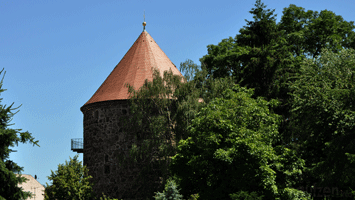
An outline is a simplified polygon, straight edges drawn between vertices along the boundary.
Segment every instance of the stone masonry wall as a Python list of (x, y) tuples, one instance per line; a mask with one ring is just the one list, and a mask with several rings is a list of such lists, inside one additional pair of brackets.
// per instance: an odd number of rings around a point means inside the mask
[(129, 197), (136, 192), (137, 188), (133, 186), (134, 177), (136, 176), (138, 169), (120, 166), (118, 158), (124, 156), (128, 156), (128, 150), (134, 141), (127, 136), (123, 131), (123, 125), (119, 118), (128, 116), (129, 110), (128, 103), (125, 99), (121, 101), (114, 101), (100, 102), (87, 105), (81, 109), (84, 114), (84, 164), (88, 167), (90, 176), (93, 176), (94, 190), (99, 196), (103, 193), (108, 196), (118, 198), (120, 199)]

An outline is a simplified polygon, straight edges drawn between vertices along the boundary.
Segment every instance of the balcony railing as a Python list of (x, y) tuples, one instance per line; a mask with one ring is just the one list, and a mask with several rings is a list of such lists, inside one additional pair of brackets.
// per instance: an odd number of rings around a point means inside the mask
[(75, 139), (71, 139), (71, 150), (78, 153), (83, 153), (84, 146), (83, 139), (84, 138), (73, 138)]

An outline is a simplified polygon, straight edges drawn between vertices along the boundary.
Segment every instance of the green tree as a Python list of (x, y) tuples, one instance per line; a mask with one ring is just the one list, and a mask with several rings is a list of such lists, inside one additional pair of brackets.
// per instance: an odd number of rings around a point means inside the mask
[(287, 42), (295, 56), (300, 56), (314, 58), (318, 56), (321, 53), (322, 49), (327, 49), (333, 52), (338, 52), (344, 48), (355, 48), (355, 34), (354, 30), (355, 26), (353, 21), (347, 22), (339, 15), (337, 15), (331, 11), (325, 10), (319, 12), (310, 10), (306, 11), (304, 8), (291, 4), (288, 8), (284, 8), (283, 15), (279, 24), (279, 29), (284, 31), (287, 36)]
[(102, 198), (101, 196), (100, 199), (101, 200), (119, 200), (117, 199), (113, 199), (109, 197), (107, 197), (107, 196), (103, 194)]
[[(119, 159), (121, 164), (129, 166), (134, 166), (140, 169), (139, 178), (136, 179), (136, 183), (147, 197), (151, 197), (154, 192), (162, 188), (167, 180), (170, 176), (169, 166), (171, 156), (175, 155), (176, 151), (176, 144), (182, 139), (186, 139), (188, 135), (187, 127), (195, 116), (200, 108), (232, 84), (231, 80), (217, 81), (201, 81), (205, 71), (191, 61), (188, 60), (181, 64), (182, 73), (190, 74), (188, 79), (180, 76), (174, 75), (170, 72), (166, 72), (161, 76), (158, 71), (154, 71), (153, 82), (146, 81), (144, 85), (137, 90), (129, 86), (131, 94), (130, 109), (131, 117), (121, 120), (126, 120), (126, 133), (132, 137), (134, 137), (135, 143), (131, 148), (129, 157), (122, 155)], [(158, 185), (152, 181), (160, 177), (162, 182)]]
[[(151, 198), (155, 191), (162, 189), (169, 176), (169, 172), (168, 168), (170, 161), (170, 157), (175, 154), (174, 142), (183, 136), (183, 128), (177, 123), (178, 113), (177, 104), (178, 98), (174, 92), (182, 87), (183, 81), (181, 76), (173, 75), (171, 71), (160, 75), (159, 71), (153, 69), (153, 82), (145, 81), (143, 87), (136, 89), (128, 85), (130, 95), (130, 116), (120, 120), (125, 122), (125, 132), (128, 136), (133, 138), (135, 142), (131, 147), (129, 156), (122, 155), (118, 158), (121, 164), (139, 169), (139, 174), (134, 183), (140, 190), (139, 194), (145, 195), (137, 198)], [(177, 132), (178, 128), (182, 131)]]
[(287, 84), (298, 71), (300, 63), (306, 56), (313, 58), (320, 54), (322, 48), (326, 48), (334, 52), (341, 50), (343, 48), (355, 48), (355, 42), (354, 21), (347, 22), (341, 16), (337, 15), (330, 11), (324, 10), (319, 13), (316, 11), (305, 11), (305, 9), (291, 4), (289, 7), (284, 9), (283, 14), (279, 23), (276, 22), (276, 17), (274, 10), (266, 9), (266, 7), (260, 0), (256, 0), (255, 7), (250, 12), (253, 16), (253, 21), (246, 20), (247, 24), (239, 32), (234, 38), (230, 37), (221, 41), (218, 45), (208, 45), (208, 54), (200, 58), (202, 65), (208, 70), (208, 77), (220, 78), (221, 77), (233, 76), (236, 83), (242, 86), (255, 89), (255, 96), (262, 96), (268, 99), (276, 98), (283, 102), (288, 98), (289, 89)]
[(198, 75), (201, 71), (201, 66), (199, 66), (192, 61), (193, 60), (188, 59), (184, 62), (180, 63), (180, 69), (179, 69), (187, 83), (199, 77), (199, 75)]
[(278, 98), (282, 103), (287, 97), (288, 89), (286, 84), (290, 73), (297, 72), (297, 63), (291, 53), (287, 44), (284, 32), (278, 29), (276, 21), (276, 16), (274, 10), (266, 9), (266, 6), (259, 0), (257, 0), (255, 6), (250, 12), (253, 15), (254, 21), (246, 21), (247, 25), (243, 27), (235, 37), (222, 40), (218, 45), (209, 45), (207, 55), (200, 59), (201, 63), (208, 70), (208, 77), (218, 78), (232, 76), (235, 82), (243, 87), (254, 88), (255, 90), (254, 96), (262, 96), (269, 100), (273, 98)]
[(230, 195), (231, 199), (236, 200), (262, 200), (263, 198), (263, 196), (260, 196), (256, 193), (258, 192), (251, 192), (251, 193), (243, 191), (241, 191), (235, 194), (232, 194)]
[(355, 108), (354, 104), (355, 100), (355, 50), (351, 49), (344, 49), (337, 53), (335, 53), (328, 49), (323, 49), (321, 55), (316, 59), (308, 59), (304, 61), (297, 81), (291, 85), (294, 97), (292, 114), (290, 118), (295, 147), (306, 162), (307, 169), (304, 175), (302, 187), (308, 188), (320, 186), (321, 187), (338, 188), (340, 196), (340, 190), (349, 192), (355, 189), (355, 164), (354, 160), (355, 150)]
[(302, 57), (294, 57), (291, 48), (293, 46), (287, 43), (287, 36), (285, 31), (281, 30), (276, 22), (276, 17), (274, 10), (266, 9), (266, 6), (259, 0), (257, 0), (254, 8), (249, 12), (253, 17), (252, 21), (246, 20), (247, 24), (239, 32), (234, 38), (223, 39), (218, 45), (208, 45), (208, 54), (204, 56), (200, 60), (203, 66), (207, 71), (207, 78), (211, 78), (232, 77), (234, 83), (239, 84), (240, 86), (254, 89), (254, 97), (262, 96), (267, 100), (276, 99), (281, 102), (277, 107), (273, 108), (275, 112), (283, 117), (279, 129), (280, 134), (287, 136), (282, 139), (279, 143), (287, 143), (290, 141), (287, 132), (287, 127), (290, 107), (289, 103), (290, 99), (288, 81), (294, 81), (293, 77), (298, 71)]
[(284, 9), (281, 21), (277, 23), (273, 10), (267, 9), (265, 5), (259, 0), (257, 0), (255, 6), (250, 12), (253, 16), (254, 20), (250, 21), (246, 20), (247, 24), (239, 32), (234, 38), (230, 37), (221, 41), (218, 45), (209, 45), (207, 55), (200, 59), (202, 65), (207, 71), (207, 78), (233, 77), (234, 82), (244, 87), (255, 89), (254, 97), (261, 96), (267, 98), (265, 100), (276, 99), (282, 102), (272, 110), (283, 117), (282, 122), (279, 127), (279, 131), (283, 136), (282, 143), (288, 144), (293, 142), (289, 124), (291, 105), (291, 100), (289, 83), (293, 83), (296, 79), (296, 75), (299, 71), (302, 60), (308, 58), (315, 58), (321, 53), (322, 47), (331, 50), (329, 51), (337, 52), (344, 48), (355, 48), (355, 40), (354, 23), (345, 21), (341, 16), (337, 15), (330, 11), (324, 10), (320, 12), (312, 11), (307, 11), (303, 8), (292, 5)]
[(158, 192), (157, 192), (155, 196), (154, 195), (155, 200), (182, 200), (183, 198), (183, 197), (180, 193), (179, 195), (179, 190), (177, 185), (175, 181), (173, 180), (168, 180), (165, 186), (165, 188), (163, 192), (162, 193)]
[[(13, 117), (18, 112), (13, 112), (20, 107), (14, 108), (12, 103), (10, 106), (0, 105), (0, 186), (0, 199), (12, 200), (25, 199), (30, 196), (30, 192), (24, 192), (20, 187), (19, 189), (18, 184), (26, 181), (25, 177), (17, 176), (23, 171), (23, 167), (18, 166), (16, 163), (9, 159), (9, 155), (12, 150), (11, 147), (18, 146), (18, 143), (24, 143), (28, 142), (34, 145), (39, 146), (37, 141), (35, 141), (31, 133), (27, 132), (21, 132), (21, 129), (14, 129), (8, 128), (14, 124), (10, 124)], [(2, 88), (4, 75), (0, 83), (0, 93), (6, 90)], [(2, 70), (0, 74), (4, 71)], [(2, 98), (0, 98), (1, 103)]]
[[(296, 159), (295, 163), (291, 158), (294, 152), (284, 147), (273, 148), (272, 144), (276, 143), (279, 138), (278, 129), (279, 119), (278, 115), (270, 112), (268, 107), (277, 105), (275, 101), (268, 102), (260, 98), (252, 99), (253, 91), (236, 85), (231, 89), (226, 89), (219, 98), (216, 98), (206, 105), (198, 114), (189, 127), (189, 137), (179, 142), (177, 153), (173, 158), (171, 169), (173, 173), (178, 178), (182, 193), (185, 196), (198, 193), (202, 199), (227, 199), (238, 196), (240, 192), (252, 193), (252, 195), (264, 196), (268, 199), (274, 199), (279, 198), (280, 193), (286, 195), (284, 191), (289, 187), (292, 187), (292, 182), (288, 181), (288, 177), (299, 176), (303, 165), (302, 160)], [(280, 174), (280, 184), (277, 183), (276, 175)], [(283, 174), (287, 178), (281, 178)]]
[(51, 175), (47, 177), (52, 182), (50, 186), (46, 182), (45, 195), (45, 199), (63, 199), (78, 200), (93, 199), (94, 197), (92, 190), (92, 185), (89, 180), (92, 177), (88, 175), (88, 169), (84, 166), (83, 166), (81, 161), (78, 161), (78, 154), (74, 158), (70, 158), (70, 162), (66, 161), (65, 164), (59, 164), (58, 168), (55, 172), (51, 171)]

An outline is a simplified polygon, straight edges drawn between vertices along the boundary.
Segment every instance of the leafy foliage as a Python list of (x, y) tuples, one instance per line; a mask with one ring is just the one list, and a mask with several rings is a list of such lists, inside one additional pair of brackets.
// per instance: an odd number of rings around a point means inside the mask
[[(187, 195), (198, 193), (202, 199), (230, 199), (229, 194), (235, 193), (241, 191), (250, 192), (259, 191), (269, 199), (274, 199), (278, 197), (278, 185), (276, 182), (276, 170), (282, 166), (287, 168), (286, 163), (280, 162), (284, 155), (277, 155), (275, 150), (272, 146), (273, 143), (277, 142), (279, 135), (277, 130), (279, 121), (279, 117), (268, 110), (268, 106), (276, 106), (276, 101), (267, 102), (261, 98), (252, 99), (253, 91), (236, 85), (231, 89), (227, 89), (220, 98), (216, 98), (200, 111), (189, 128), (190, 136), (185, 140), (180, 141), (177, 154), (173, 158), (173, 162), (171, 168), (173, 172), (180, 180), (183, 195)], [(299, 164), (291, 162), (294, 171), (288, 171), (289, 175), (293, 173), (298, 173), (303, 163)]]
[(180, 193), (179, 195), (179, 190), (177, 186), (177, 185), (174, 180), (168, 180), (168, 181), (165, 186), (165, 190), (161, 193), (159, 192), (155, 193), (157, 194), (153, 197), (157, 200), (182, 200), (183, 197)]
[(263, 196), (258, 196), (257, 192), (251, 192), (251, 193), (243, 191), (239, 191), (239, 192), (230, 195), (231, 199), (236, 200), (262, 200), (263, 198)]
[(84, 166), (83, 166), (81, 161), (78, 161), (78, 154), (74, 158), (70, 158), (70, 162), (66, 161), (65, 164), (59, 164), (58, 168), (55, 172), (51, 171), (51, 175), (47, 177), (52, 182), (51, 186), (46, 183), (45, 194), (45, 199), (67, 199), (80, 200), (91, 199), (93, 198), (92, 185), (88, 180), (92, 177), (88, 175), (88, 169)]
[(176, 152), (176, 144), (182, 139), (186, 139), (189, 133), (187, 128), (196, 115), (200, 108), (216, 96), (220, 95), (222, 91), (228, 88), (232, 83), (228, 78), (223, 80), (213, 81), (209, 80), (205, 81), (201, 81), (203, 75), (205, 71), (188, 59), (185, 63), (181, 63), (182, 68), (193, 76), (190, 80), (184, 79), (180, 76), (173, 75), (172, 72), (165, 72), (162, 77), (157, 70), (155, 71), (152, 83), (147, 81), (138, 91), (130, 87), (131, 96), (130, 109), (131, 117), (125, 120), (128, 128), (126, 132), (135, 138), (136, 143), (132, 146), (129, 157), (120, 157), (121, 164), (140, 166), (140, 177), (137, 181), (141, 187), (145, 187), (146, 194), (156, 191), (159, 187), (151, 183), (154, 178), (160, 177), (163, 185), (171, 174), (169, 170), (170, 159)]
[(255, 90), (254, 96), (261, 96), (265, 97), (269, 100), (278, 97), (279, 100), (285, 100), (288, 91), (286, 82), (289, 77), (289, 73), (297, 72), (297, 63), (289, 50), (284, 33), (285, 32), (279, 30), (276, 21), (276, 15), (273, 14), (275, 10), (265, 9), (267, 7), (258, 0), (253, 9), (249, 12), (253, 15), (254, 21), (247, 21), (247, 25), (240, 30), (240, 34), (236, 35), (234, 39), (232, 37), (223, 40), (217, 45), (209, 45), (207, 55), (200, 59), (201, 63), (208, 71), (208, 77), (218, 78), (232, 76), (235, 82), (243, 87), (254, 88)]
[(102, 194), (104, 195), (101, 197), (100, 196), (100, 200), (119, 200), (117, 199), (110, 199), (112, 198), (105, 196), (107, 195)]
[(324, 48), (334, 52), (338, 52), (343, 48), (355, 48), (355, 34), (354, 30), (355, 26), (353, 21), (347, 22), (340, 15), (336, 15), (332, 11), (324, 10), (320, 12), (310, 10), (306, 11), (304, 8), (295, 6), (292, 3), (289, 7), (284, 9), (279, 28), (280, 30), (284, 30), (287, 37), (287, 42), (290, 46), (294, 56), (305, 56), (310, 58), (314, 58), (318, 56)]
[[(170, 72), (166, 72), (161, 76), (158, 70), (154, 70), (153, 82), (146, 81), (142, 87), (138, 90), (128, 85), (131, 94), (130, 109), (130, 117), (125, 119), (127, 130), (124, 131), (136, 140), (130, 151), (130, 156), (119, 158), (121, 164), (136, 166), (140, 169), (139, 176), (136, 180), (144, 194), (149, 198), (153, 196), (155, 191), (163, 186), (168, 178), (169, 174), (168, 168), (170, 160), (169, 157), (175, 154), (175, 140), (182, 137), (183, 132), (176, 132), (176, 129), (182, 129), (176, 122), (178, 113), (177, 108), (177, 97), (174, 92), (182, 86), (182, 77), (174, 75)], [(157, 184), (160, 176), (162, 180), (162, 184)]]
[[(13, 112), (20, 107), (14, 108), (12, 103), (10, 106), (0, 105), (0, 186), (0, 199), (15, 200), (21, 199), (25, 199), (31, 196), (29, 192), (24, 192), (20, 187), (19, 189), (18, 184), (26, 181), (26, 179), (16, 174), (20, 174), (23, 170), (23, 167), (18, 166), (16, 163), (9, 159), (9, 155), (12, 150), (11, 147), (18, 146), (18, 143), (24, 143), (28, 142), (34, 145), (39, 146), (37, 140), (36, 142), (34, 138), (31, 133), (27, 132), (21, 132), (21, 129), (12, 129), (8, 127), (12, 125), (10, 123), (13, 117), (18, 112)], [(0, 83), (0, 93), (6, 90), (2, 88), (3, 82), (3, 78)], [(0, 74), (4, 71), (2, 70)], [(0, 103), (2, 99), (1, 97)]]
[(297, 148), (301, 155), (306, 161), (309, 170), (305, 177), (304, 187), (310, 187), (314, 185), (326, 187), (336, 187), (345, 191), (355, 188), (354, 175), (355, 164), (352, 159), (355, 154), (355, 111), (354, 106), (355, 98), (355, 51), (352, 49), (346, 50), (342, 50), (337, 54), (325, 48), (317, 59), (309, 59), (304, 61), (297, 81), (292, 85), (294, 101), (293, 103), (292, 124), (293, 136), (296, 141)]
[(276, 99), (281, 103), (272, 109), (283, 118), (279, 126), (279, 130), (280, 134), (287, 136), (282, 138), (280, 143), (286, 143), (290, 141), (287, 130), (290, 106), (289, 102), (291, 98), (289, 94), (290, 90), (287, 82), (294, 81), (294, 76), (298, 71), (303, 57), (294, 57), (292, 50), (293, 45), (288, 42), (288, 37), (285, 31), (279, 28), (274, 10), (266, 9), (266, 6), (258, 0), (250, 12), (253, 16), (254, 21), (246, 21), (247, 23), (234, 38), (223, 39), (218, 45), (209, 45), (207, 55), (200, 59), (202, 65), (207, 71), (207, 78), (212, 78), (231, 77), (233, 82), (241, 86), (254, 89), (254, 98), (259, 96), (263, 97), (267, 100)]
[(279, 193), (281, 193), (280, 197), (282, 197), (279, 199), (286, 200), (311, 200), (313, 199), (310, 194), (301, 190), (296, 189), (292, 188), (285, 188)]
[(281, 102), (278, 107), (273, 108), (275, 112), (283, 117), (282, 122), (279, 127), (279, 131), (283, 136), (282, 143), (286, 144), (292, 142), (292, 136), (290, 135), (289, 124), (292, 97), (290, 95), (291, 90), (288, 84), (296, 81), (296, 75), (299, 71), (303, 59), (310, 58), (315, 58), (320, 55), (322, 48), (325, 48), (333, 52), (338, 52), (344, 48), (355, 48), (355, 42), (354, 21), (347, 22), (340, 16), (326, 10), (320, 12), (308, 10), (292, 5), (284, 9), (281, 21), (277, 24), (274, 10), (266, 9), (266, 6), (259, 0), (257, 0), (255, 6), (250, 12), (254, 16), (252, 21), (246, 20), (246, 24), (234, 38), (230, 37), (221, 41), (218, 45), (209, 45), (207, 55), (200, 59), (202, 65), (207, 71), (207, 78), (233, 77), (233, 81), (243, 87), (251, 88), (255, 89), (254, 97), (262, 96), (268, 100), (272, 99), (276, 99)]

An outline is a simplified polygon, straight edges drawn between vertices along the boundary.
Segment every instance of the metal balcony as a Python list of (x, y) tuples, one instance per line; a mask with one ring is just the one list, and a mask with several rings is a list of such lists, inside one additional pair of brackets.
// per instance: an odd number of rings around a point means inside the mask
[(84, 138), (73, 138), (75, 139), (71, 139), (71, 150), (78, 153), (83, 153), (84, 146), (83, 139)]

